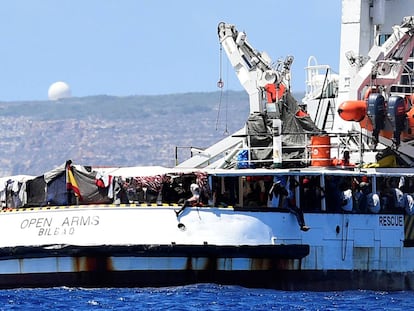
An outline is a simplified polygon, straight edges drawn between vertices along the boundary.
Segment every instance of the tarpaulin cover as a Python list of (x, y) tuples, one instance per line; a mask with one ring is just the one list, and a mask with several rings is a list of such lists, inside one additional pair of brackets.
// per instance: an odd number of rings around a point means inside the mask
[[(283, 160), (295, 158), (304, 158), (304, 153), (308, 138), (304, 133), (314, 133), (316, 134), (321, 132), (316, 126), (310, 117), (300, 109), (299, 105), (290, 92), (286, 92), (280, 101), (276, 103), (277, 107), (280, 112), (280, 118), (282, 121), (282, 128)], [(273, 140), (271, 126), (271, 119), (267, 118), (275, 115), (255, 112), (250, 114), (246, 124), (248, 139), (248, 144), (250, 148), (251, 156), (250, 160), (257, 160), (262, 161), (271, 160), (272, 154), (272, 148)]]
[(27, 181), (26, 187), (27, 195), (27, 205), (30, 206), (45, 206), (46, 204), (46, 183), (44, 179), (43, 175)]
[(92, 171), (93, 172), (81, 171), (72, 166), (73, 175), (78, 185), (81, 197), (79, 199), (80, 203), (94, 204), (105, 203), (111, 203), (112, 201), (108, 196), (108, 187), (104, 188), (96, 186), (96, 172)]
[(247, 133), (249, 138), (248, 142), (251, 149), (251, 160), (262, 160), (271, 159), (272, 149), (268, 147), (272, 147), (272, 136), (270, 131), (267, 127), (266, 120), (264, 114), (257, 112), (250, 115), (247, 121)]
[(47, 201), (48, 205), (67, 205), (68, 203), (68, 199), (66, 185), (66, 177), (65, 170), (59, 174), (54, 176), (54, 177), (47, 185)]
[(304, 146), (306, 142), (306, 138), (305, 135), (299, 135), (297, 134), (308, 132), (312, 132), (319, 133), (320, 131), (316, 126), (310, 117), (307, 115), (297, 116), (298, 112), (300, 109), (298, 103), (290, 93), (285, 94), (285, 100), (282, 107), (282, 115), (281, 113), (282, 127), (283, 138), (282, 140), (285, 145), (289, 145)]

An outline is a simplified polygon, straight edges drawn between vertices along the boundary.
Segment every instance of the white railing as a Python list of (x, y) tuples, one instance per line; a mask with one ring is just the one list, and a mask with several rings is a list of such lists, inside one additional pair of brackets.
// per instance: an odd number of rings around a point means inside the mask
[[(284, 145), (283, 148), (282, 165), (289, 165), (289, 164), (301, 166), (330, 166), (336, 164), (331, 162), (334, 159), (341, 159), (345, 150), (349, 151), (349, 153), (359, 154), (363, 151), (356, 146), (352, 146), (343, 143), (343, 133), (330, 134), (325, 136), (330, 138), (329, 143), (319, 143), (311, 142), (311, 138), (315, 134), (303, 133), (286, 133), (283, 135), (299, 135), (303, 137), (304, 144), (298, 144)], [(235, 161), (237, 167), (267, 167), (272, 166), (273, 162), (272, 153), (273, 155), (273, 147), (249, 147), (249, 138), (247, 135), (245, 146), (238, 148), (233, 161)], [(256, 153), (270, 154), (270, 156), (261, 159), (257, 159)], [(239, 159), (238, 157), (243, 150), (247, 154), (247, 158)], [(356, 133), (352, 134), (348, 133), (345, 137), (354, 136), (360, 139), (360, 134)], [(297, 152), (299, 156), (295, 156), (289, 157), (293, 152)], [(358, 158), (362, 158), (360, 154)]]

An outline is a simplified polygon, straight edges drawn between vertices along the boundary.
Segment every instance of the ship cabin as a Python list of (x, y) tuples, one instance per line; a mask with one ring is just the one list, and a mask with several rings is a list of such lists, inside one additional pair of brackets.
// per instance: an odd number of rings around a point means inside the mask
[[(286, 208), (293, 204), (304, 212), (339, 213), (403, 213), (412, 214), (414, 206), (413, 196), (414, 192), (414, 170), (410, 169), (390, 168), (370, 168), (361, 170), (329, 168), (305, 168), (303, 169), (276, 169), (272, 170), (262, 169), (231, 170), (215, 171), (209, 176), (212, 192), (212, 204), (220, 206), (233, 206), (238, 209), (252, 210), (263, 209)], [(285, 191), (276, 190), (284, 187)]]
[(292, 169), (286, 168), (208, 169), (187, 169), (156, 167), (106, 168), (96, 168), (67, 164), (39, 176), (18, 176), (3, 178), (0, 182), (2, 186), (0, 196), (3, 212), (12, 209), (56, 206), (125, 204), (132, 205), (179, 206), (192, 196), (191, 185), (197, 185), (200, 197), (194, 205), (201, 207), (227, 207), (242, 211), (282, 211), (293, 206), (306, 213), (397, 213), (410, 215), (414, 213), (414, 168), (363, 168), (333, 166), (329, 167), (308, 167)]

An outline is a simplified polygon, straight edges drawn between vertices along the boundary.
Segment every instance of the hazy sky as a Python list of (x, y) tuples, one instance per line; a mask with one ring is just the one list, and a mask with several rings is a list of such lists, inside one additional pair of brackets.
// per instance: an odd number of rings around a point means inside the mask
[[(173, 1), (163, 0), (1, 0), (0, 8), (0, 101), (27, 100), (46, 100), (48, 88), (55, 81), (65, 81), (71, 86), (73, 96), (84, 96), (104, 94), (117, 96), (216, 91), (219, 74), (219, 44), (216, 27), (220, 21), (235, 24), (238, 30), (246, 32), (250, 43), (258, 50), (265, 50), (274, 61), (289, 54), (295, 57), (292, 69), (293, 78), (292, 83), (293, 91), (304, 91), (305, 68), (309, 56), (314, 55), (320, 64), (330, 64), (334, 70), (338, 71), (340, 34), (341, 0), (263, 0), (257, 1), (235, 0), (177, 0)], [(225, 55), (223, 55), (223, 75), (226, 89), (241, 90), (239, 83)]]

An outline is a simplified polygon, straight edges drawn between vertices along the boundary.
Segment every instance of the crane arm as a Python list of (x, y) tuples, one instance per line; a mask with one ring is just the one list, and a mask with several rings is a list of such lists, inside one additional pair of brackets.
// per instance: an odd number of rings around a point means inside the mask
[(282, 83), (282, 73), (277, 70), (272, 68), (270, 57), (264, 52), (261, 53), (257, 51), (248, 43), (246, 33), (237, 31), (234, 25), (221, 22), (218, 26), (218, 35), (221, 43), (227, 55), (229, 60), (232, 65), (241, 84), (249, 95), (250, 107), (250, 112), (263, 112), (262, 103), (264, 88), (267, 84)]
[(401, 78), (403, 71), (407, 69), (405, 65), (413, 50), (414, 46), (414, 16), (405, 17), (401, 25), (395, 25), (392, 32), (389, 37), (382, 46), (374, 46), (368, 54), (369, 60), (359, 70), (351, 86), (351, 97), (360, 99), (364, 96), (363, 92), (365, 88), (373, 83), (383, 87), (389, 92), (389, 86), (393, 84), (398, 84)]

